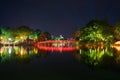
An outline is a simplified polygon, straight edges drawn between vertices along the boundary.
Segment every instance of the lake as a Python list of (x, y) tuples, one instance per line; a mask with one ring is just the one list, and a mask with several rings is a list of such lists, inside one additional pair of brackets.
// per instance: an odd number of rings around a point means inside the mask
[(0, 49), (0, 78), (4, 80), (4, 79), (17, 80), (37, 80), (35, 79), (42, 80), (82, 80), (80, 79), (84, 80), (89, 79), (89, 80), (93, 79), (102, 80), (102, 79), (106, 80), (120, 79), (120, 53), (118, 49), (117, 48), (115, 49), (110, 47), (106, 47), (100, 48), (102, 47), (92, 48), (94, 47), (88, 48), (83, 48), (75, 50), (67, 50), (60, 48), (60, 50), (46, 50), (42, 49), (32, 46), (1, 46)]

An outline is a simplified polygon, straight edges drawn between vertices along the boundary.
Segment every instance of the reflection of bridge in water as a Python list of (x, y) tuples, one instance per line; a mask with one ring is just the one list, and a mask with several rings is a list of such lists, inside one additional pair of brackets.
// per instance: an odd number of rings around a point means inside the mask
[(46, 40), (48, 41), (44, 41), (38, 42), (36, 43), (35, 46), (42, 50), (55, 51), (71, 51), (75, 49), (74, 47), (75, 43), (75, 41), (73, 40)]

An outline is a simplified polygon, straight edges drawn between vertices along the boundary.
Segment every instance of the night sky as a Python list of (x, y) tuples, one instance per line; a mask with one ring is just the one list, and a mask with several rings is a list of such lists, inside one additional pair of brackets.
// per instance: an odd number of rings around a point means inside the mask
[(111, 25), (114, 25), (115, 22), (119, 20), (120, 20), (120, 0), (1, 0), (0, 3), (0, 25), (3, 26), (8, 26), (12, 28), (18, 27), (22, 25), (26, 25), (34, 29), (42, 29), (40, 30), (49, 32), (54, 35), (58, 35), (63, 34), (63, 36), (68, 37), (69, 37), (81, 26), (85, 26), (90, 20), (95, 19), (108, 19)]

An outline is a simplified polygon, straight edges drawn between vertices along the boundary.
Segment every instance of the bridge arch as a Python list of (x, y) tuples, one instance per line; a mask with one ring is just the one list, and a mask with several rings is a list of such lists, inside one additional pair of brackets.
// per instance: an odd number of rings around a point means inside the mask
[(74, 48), (73, 48), (75, 44), (75, 41), (73, 40), (48, 40), (46, 41), (42, 41), (38, 42), (35, 44), (38, 48), (46, 50), (52, 50), (56, 51), (63, 50), (67, 50), (68, 51), (76, 49)]

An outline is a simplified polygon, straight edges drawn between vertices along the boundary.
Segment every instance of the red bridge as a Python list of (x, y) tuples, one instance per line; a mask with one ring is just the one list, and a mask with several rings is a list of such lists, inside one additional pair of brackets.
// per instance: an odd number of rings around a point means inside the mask
[(55, 51), (71, 51), (75, 50), (74, 45), (75, 45), (75, 41), (73, 40), (46, 40), (48, 41), (43, 41), (35, 43), (35, 46), (39, 48), (41, 50)]

